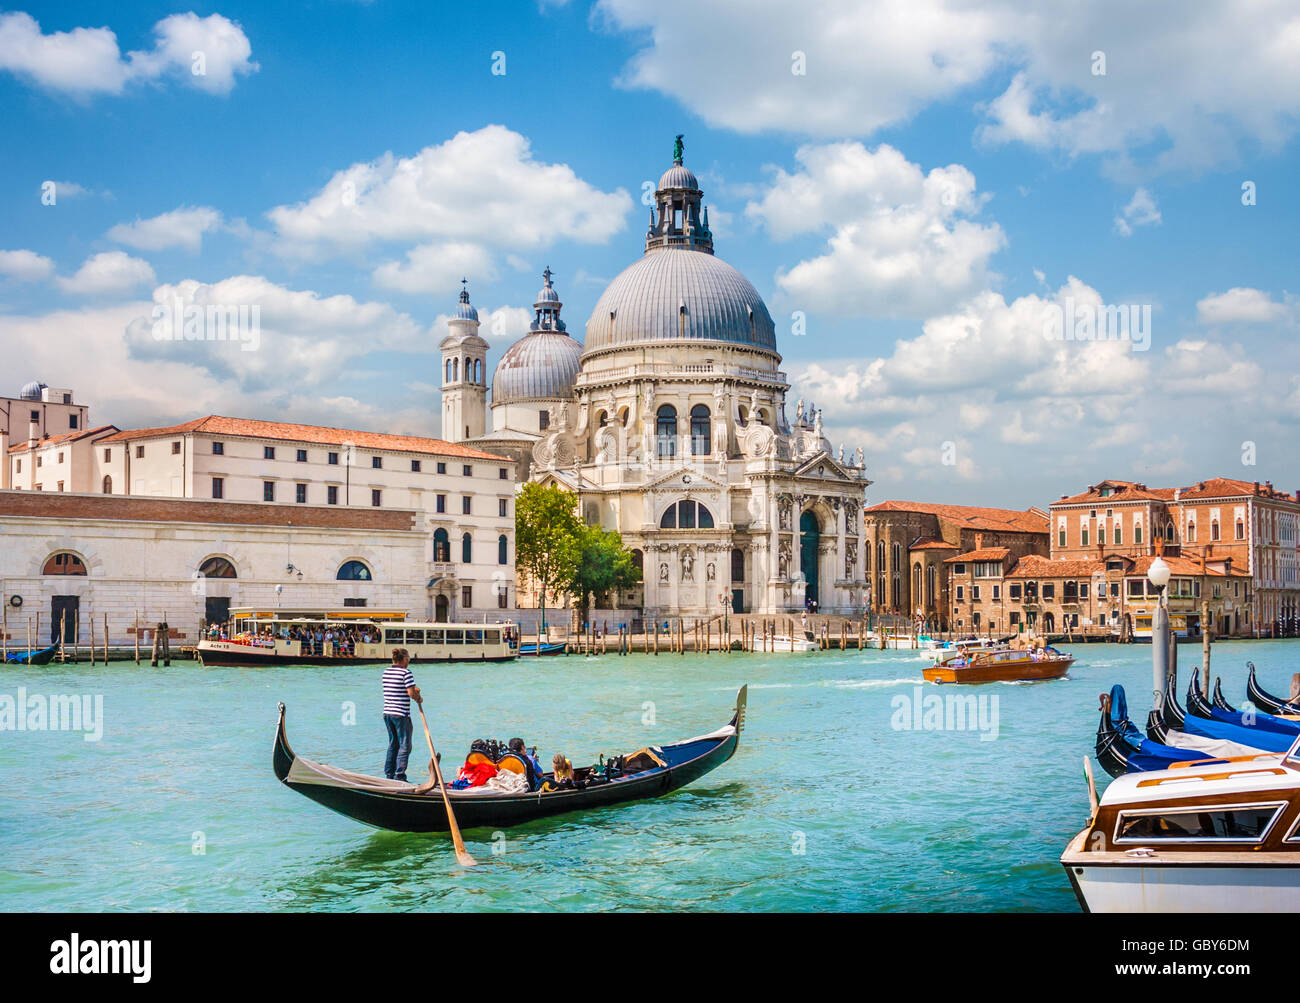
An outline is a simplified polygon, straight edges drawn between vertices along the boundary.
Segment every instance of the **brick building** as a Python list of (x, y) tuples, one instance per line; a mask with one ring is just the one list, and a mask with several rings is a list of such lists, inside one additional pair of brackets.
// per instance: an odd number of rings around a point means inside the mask
[(992, 508), (899, 501), (886, 501), (863, 509), (865, 577), (870, 586), (870, 608), (876, 612), (915, 615), (918, 609), (927, 621), (946, 630), (951, 607), (945, 561), (960, 553), (990, 549), (1012, 560), (1031, 554), (1047, 555), (1049, 549), (1047, 512), (1034, 508), (1023, 511)]

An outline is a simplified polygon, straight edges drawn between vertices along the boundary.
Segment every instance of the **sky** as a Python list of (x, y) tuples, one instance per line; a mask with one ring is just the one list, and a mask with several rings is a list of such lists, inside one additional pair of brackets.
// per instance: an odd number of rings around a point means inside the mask
[[(791, 394), (818, 406), (834, 448), (865, 449), (872, 502), (893, 498), (1026, 508), (1111, 477), (1175, 487), (1218, 475), (1300, 488), (1300, 355), (1296, 236), (1300, 219), (1300, 7), (1270, 0), (1090, 4), (1041, 10), (1028, 0), (804, 0), (618, 0), (453, 4), (341, 0), (176, 7), (127, 1), (0, 7), (0, 396), (34, 379), (73, 390), (96, 424), (152, 427), (211, 413), (437, 436), (439, 348), (463, 276), (482, 320), (491, 366), (526, 329), (544, 268), (551, 267), (569, 330), (578, 340), (603, 286), (642, 254), (648, 188), (669, 165), (677, 133), (704, 190), (718, 255), (745, 273), (770, 306)], [(257, 340), (189, 341), (169, 327), (175, 306), (258, 307)]]

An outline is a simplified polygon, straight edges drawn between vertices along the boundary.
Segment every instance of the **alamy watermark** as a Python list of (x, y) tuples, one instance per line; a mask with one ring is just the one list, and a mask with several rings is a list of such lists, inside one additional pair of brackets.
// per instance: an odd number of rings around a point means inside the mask
[(1078, 303), (1068, 295), (1062, 302), (1045, 305), (1043, 316), (1043, 334), (1045, 339), (1055, 341), (1101, 342), (1112, 341), (1129, 341), (1133, 352), (1144, 352), (1150, 349), (1152, 328), (1152, 308), (1150, 304), (1101, 304), (1097, 305)]
[(97, 742), (103, 737), (103, 694), (55, 694), (48, 696), (28, 693), (25, 687), (19, 687), (16, 696), (0, 693), (0, 731), (67, 731), (82, 732), (84, 741)]
[(999, 734), (999, 697), (995, 694), (974, 694), (926, 692), (923, 686), (915, 686), (912, 694), (896, 694), (891, 701), (890, 727), (896, 731), (978, 731), (981, 742), (996, 740)]
[(161, 303), (154, 306), (152, 312), (152, 334), (155, 341), (218, 342), (238, 343), (242, 351), (258, 351), (261, 340), (260, 305), (238, 304), (187, 304), (179, 297), (173, 297), (170, 304)]

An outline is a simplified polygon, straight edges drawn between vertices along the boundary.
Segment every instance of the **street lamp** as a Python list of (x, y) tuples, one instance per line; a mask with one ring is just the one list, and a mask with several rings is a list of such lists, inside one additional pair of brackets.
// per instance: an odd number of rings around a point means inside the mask
[(1151, 635), (1152, 651), (1153, 691), (1157, 708), (1161, 703), (1166, 691), (1165, 687), (1169, 669), (1169, 652), (1170, 636), (1166, 589), (1171, 577), (1171, 567), (1158, 555), (1152, 562), (1147, 573), (1148, 580), (1157, 588), (1159, 593), (1157, 606), (1152, 617), (1152, 631)]
[(729, 638), (729, 612), (732, 596), (731, 589), (723, 592), (719, 593), (719, 602), (723, 612), (724, 618), (724, 632)]

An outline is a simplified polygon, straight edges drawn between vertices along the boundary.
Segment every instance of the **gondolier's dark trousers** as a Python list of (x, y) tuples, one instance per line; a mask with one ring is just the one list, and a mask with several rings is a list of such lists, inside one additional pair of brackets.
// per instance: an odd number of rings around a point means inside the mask
[(386, 778), (405, 781), (408, 762), (411, 749), (413, 728), (411, 718), (407, 715), (392, 715), (383, 715), (389, 738), (389, 742), (385, 761), (384, 774)]

